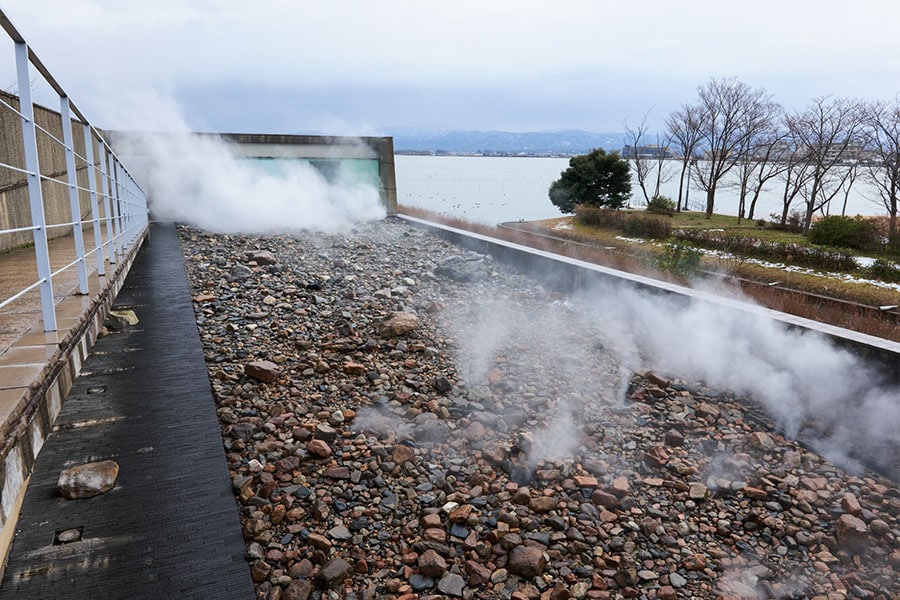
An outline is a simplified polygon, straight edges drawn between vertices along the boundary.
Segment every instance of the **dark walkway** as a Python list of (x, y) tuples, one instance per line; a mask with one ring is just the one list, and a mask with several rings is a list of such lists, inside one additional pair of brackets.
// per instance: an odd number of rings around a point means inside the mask
[[(60, 598), (75, 599), (253, 599), (254, 593), (241, 535), (237, 506), (233, 495), (174, 225), (153, 225), (148, 246), (140, 253), (115, 304), (117, 308), (133, 308), (142, 322), (134, 328), (102, 338), (97, 343), (40, 454), (28, 490), (0, 593), (0, 600)], [(116, 487), (109, 493), (86, 500), (64, 500), (54, 491), (60, 470), (76, 464), (106, 459), (118, 461), (120, 469)], [(55, 532), (82, 527), (82, 541), (54, 546)]]

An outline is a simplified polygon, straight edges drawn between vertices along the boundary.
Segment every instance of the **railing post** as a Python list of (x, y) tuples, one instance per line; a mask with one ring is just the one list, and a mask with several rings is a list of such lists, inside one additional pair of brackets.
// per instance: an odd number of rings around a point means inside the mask
[(34, 118), (34, 108), (31, 95), (29, 67), (28, 46), (23, 42), (15, 42), (18, 83), (26, 169), (28, 173), (27, 178), (35, 248), (35, 252), (44, 326), (44, 331), (53, 331), (57, 329), (46, 226), (43, 204), (43, 199), (38, 156), (36, 130)]
[(79, 292), (84, 295), (89, 293), (84, 245), (77, 175), (75, 160), (71, 113), (69, 100), (67, 96), (61, 95), (60, 98), (62, 127), (69, 187), (70, 206), (72, 215), (74, 244), (77, 260), (77, 274), (79, 285)]
[(116, 233), (115, 243), (117, 254), (121, 256), (123, 253), (123, 225), (121, 215), (121, 205), (122, 193), (121, 189), (119, 167), (118, 160), (111, 152), (109, 156), (110, 162), (110, 172), (113, 176), (112, 180), (113, 184), (113, 219), (115, 226), (115, 235)]
[(101, 142), (99, 145), (100, 156), (99, 161), (101, 172), (102, 184), (101, 188), (104, 201), (108, 250), (108, 259), (111, 264), (116, 264), (117, 260), (114, 241), (115, 239), (113, 228), (111, 203), (112, 185), (107, 169), (107, 150), (105, 145)]
[(101, 276), (105, 275), (105, 262), (103, 254), (102, 240), (100, 224), (96, 177), (93, 150), (93, 137), (90, 125), (87, 123), (83, 123), (86, 151), (85, 155), (88, 165), (88, 178), (91, 201), (91, 213), (93, 228), (98, 275)]

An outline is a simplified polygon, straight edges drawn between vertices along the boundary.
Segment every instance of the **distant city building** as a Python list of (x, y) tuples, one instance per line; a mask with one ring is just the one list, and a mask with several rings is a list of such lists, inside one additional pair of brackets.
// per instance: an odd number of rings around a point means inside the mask
[(625, 145), (622, 152), (622, 157), (626, 159), (641, 158), (648, 158), (652, 159), (665, 158), (671, 158), (675, 155), (665, 146), (652, 145), (642, 146)]

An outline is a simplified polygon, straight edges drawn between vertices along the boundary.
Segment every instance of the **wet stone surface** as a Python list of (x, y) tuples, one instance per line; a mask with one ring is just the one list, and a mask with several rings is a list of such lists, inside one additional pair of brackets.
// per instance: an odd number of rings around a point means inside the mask
[[(900, 596), (900, 491), (889, 480), (865, 474), (851, 475), (779, 435), (727, 392), (653, 372), (653, 364), (624, 366), (617, 357), (615, 329), (577, 300), (549, 291), (512, 270), (394, 221), (384, 221), (340, 236), (306, 233), (290, 236), (210, 235), (182, 228), (181, 239), (252, 573), (259, 598), (689, 598), (894, 598)], [(248, 365), (265, 361), (265, 376)]]

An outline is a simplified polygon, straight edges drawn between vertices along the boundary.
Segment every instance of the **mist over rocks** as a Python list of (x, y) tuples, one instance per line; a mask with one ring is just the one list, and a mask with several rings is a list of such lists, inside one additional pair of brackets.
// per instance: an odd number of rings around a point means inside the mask
[[(252, 573), (260, 598), (606, 598), (646, 597), (751, 598), (892, 598), (900, 595), (900, 490), (890, 481), (863, 473), (849, 474), (791, 441), (740, 397), (652, 363), (655, 351), (643, 349), (607, 311), (610, 305), (554, 293), (497, 263), (476, 279), (460, 281), (438, 270), (451, 256), (468, 263), (465, 252), (397, 221), (357, 226), (352, 235), (302, 234), (287, 236), (214, 235), (181, 228), (181, 240)], [(273, 253), (278, 263), (252, 266), (248, 277), (236, 281), (229, 274), (259, 247)], [(381, 328), (394, 313), (414, 314), (418, 326), (397, 337)], [(278, 376), (269, 382), (248, 376), (245, 364), (266, 360), (278, 367)]]

